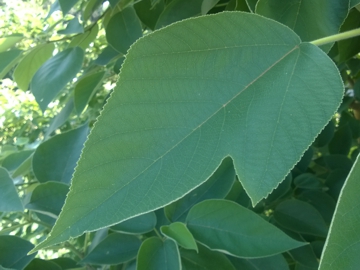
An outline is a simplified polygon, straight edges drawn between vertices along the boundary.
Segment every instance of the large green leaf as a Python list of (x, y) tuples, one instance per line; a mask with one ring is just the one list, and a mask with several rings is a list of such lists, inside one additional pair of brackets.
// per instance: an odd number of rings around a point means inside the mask
[[(189, 19), (172, 25), (141, 38), (131, 48), (122, 67), (118, 83), (90, 135), (78, 164), (64, 208), (49, 238), (36, 248), (45, 247), (102, 227), (111, 225), (164, 206), (180, 198), (206, 181), (227, 156), (231, 156), (239, 179), (255, 205), (265, 197), (281, 182), (332, 116), (342, 99), (343, 85), (336, 66), (319, 48), (308, 43), (301, 43), (297, 35), (287, 27), (257, 15), (238, 12), (224, 12), (219, 14)], [(84, 203), (77, 208), (79, 196)], [(239, 35), (239, 31), (246, 31), (246, 35)]]
[(281, 253), (291, 249), (299, 247), (305, 244), (294, 240), (273, 225), (267, 222), (259, 216), (250, 210), (239, 205), (231, 201), (221, 200), (207, 200), (198, 204), (191, 209), (187, 217), (187, 226), (196, 240), (214, 250), (222, 251), (235, 256), (246, 258), (255, 258), (269, 256)]
[(201, 201), (208, 199), (220, 199), (224, 198), (228, 194), (230, 190), (233, 185), (235, 178), (235, 173), (232, 162), (231, 158), (226, 158), (212, 176), (204, 183), (180, 199), (168, 205), (164, 208), (165, 213), (168, 219), (173, 222), (178, 221), (184, 222), (187, 214), (191, 207)]
[(7, 268), (16, 269), (22, 269), (34, 258), (36, 254), (28, 255), (27, 254), (31, 249), (34, 245), (28, 241), (16, 236), (10, 235), (0, 235), (0, 266)]
[(48, 105), (65, 86), (69, 81), (73, 79), (81, 68), (84, 56), (84, 51), (78, 47), (67, 49), (57, 54), (45, 62), (36, 72), (31, 81), (30, 87), (33, 94), (42, 111), (46, 109)]
[(137, 270), (157, 270), (161, 269), (174, 270), (180, 270), (181, 268), (180, 256), (178, 248), (176, 244), (173, 240), (167, 239), (163, 241), (157, 237), (152, 237), (145, 240), (142, 244), (139, 251), (137, 261)]
[(323, 252), (320, 264), (320, 270), (345, 269), (357, 269), (360, 264), (359, 250), (360, 248), (360, 235), (359, 231), (360, 225), (360, 211), (359, 204), (360, 184), (359, 180), (360, 174), (360, 162), (359, 155), (346, 181), (340, 194), (338, 202), (332, 222), (329, 233)]
[[(281, 0), (259, 0), (256, 6), (256, 13), (276, 20), (288, 26), (296, 32), (300, 36), (303, 41), (310, 41), (338, 33), (341, 26), (348, 14), (349, 0), (319, 0), (315, 1), (311, 0), (289, 0), (285, 1)], [(322, 47), (325, 51), (329, 51), (332, 45), (331, 43)]]
[(109, 235), (94, 248), (82, 261), (82, 263), (101, 264), (109, 265), (122, 263), (130, 260), (136, 257), (141, 244), (141, 242), (138, 237), (130, 235), (126, 235), (115, 233)]
[(106, 37), (108, 42), (113, 48), (122, 53), (125, 54), (129, 48), (138, 38), (142, 36), (142, 28), (139, 20), (133, 7), (134, 6), (130, 6), (117, 13), (111, 18), (106, 27)]
[(5, 169), (0, 167), (0, 212), (21, 211), (23, 211), (23, 206), (15, 187), (13, 181), (10, 177), (8, 173)]
[(76, 163), (80, 156), (81, 151), (88, 134), (89, 129), (87, 124), (86, 124), (78, 128), (55, 136), (39, 145), (34, 154), (32, 162), (33, 166), (33, 170), (36, 177), (40, 182), (55, 181), (69, 183), (73, 174)]

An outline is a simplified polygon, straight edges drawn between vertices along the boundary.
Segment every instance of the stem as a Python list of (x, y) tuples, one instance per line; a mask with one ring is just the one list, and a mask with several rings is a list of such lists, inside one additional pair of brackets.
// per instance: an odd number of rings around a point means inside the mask
[(352, 30), (337, 34), (322, 38), (309, 42), (317, 46), (321, 46), (326, 44), (342, 40), (358, 36), (360, 36), (360, 28), (359, 28)]

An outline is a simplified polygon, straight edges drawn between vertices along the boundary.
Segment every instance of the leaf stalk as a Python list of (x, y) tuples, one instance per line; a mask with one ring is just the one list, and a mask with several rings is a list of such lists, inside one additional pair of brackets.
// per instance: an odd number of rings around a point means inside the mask
[(309, 42), (317, 46), (320, 46), (334, 42), (335, 42), (346, 39), (352, 38), (358, 36), (360, 36), (360, 28), (359, 28), (341, 33), (340, 33), (319, 39)]

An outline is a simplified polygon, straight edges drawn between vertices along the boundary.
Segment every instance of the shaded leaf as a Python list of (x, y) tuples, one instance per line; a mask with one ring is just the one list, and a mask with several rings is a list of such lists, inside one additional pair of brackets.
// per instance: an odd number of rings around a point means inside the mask
[(50, 122), (50, 124), (48, 128), (47, 128), (44, 136), (46, 140), (55, 130), (56, 130), (64, 124), (68, 119), (72, 112), (74, 108), (74, 100), (75, 99), (71, 98), (62, 109)]
[(178, 221), (184, 222), (187, 214), (191, 207), (201, 201), (208, 199), (221, 199), (225, 197), (229, 192), (234, 182), (235, 178), (235, 172), (233, 166), (232, 160), (230, 158), (226, 158), (212, 176), (204, 183), (180, 199), (169, 205), (164, 208), (166, 216), (169, 220), (173, 222)]
[(274, 255), (295, 248), (299, 247), (305, 244), (292, 239), (273, 225), (267, 222), (259, 216), (250, 210), (230, 201), (222, 200), (208, 200), (195, 205), (190, 211), (186, 220), (187, 226), (197, 241), (207, 246), (211, 249), (226, 253), (235, 256), (246, 258), (254, 258)]
[[(329, 120), (340, 103), (343, 93), (343, 85), (334, 63), (317, 47), (307, 43), (301, 43), (296, 34), (281, 24), (254, 14), (231, 12), (223, 12), (218, 14), (185, 20), (150, 34), (138, 40), (131, 48), (122, 67), (117, 87), (112, 94), (93, 129), (84, 149), (72, 182), (72, 187), (62, 212), (48, 240), (36, 248), (42, 248), (79, 235), (85, 231), (92, 231), (162, 207), (180, 198), (206, 181), (227, 156), (232, 156), (239, 180), (255, 204), (268, 195), (285, 177)], [(239, 31), (251, 27), (257, 30), (246, 35), (238, 35)], [(85, 202), (83, 207), (77, 208), (79, 195)]]
[(69, 21), (65, 29), (60, 30), (57, 32), (58, 34), (67, 35), (83, 33), (84, 32), (84, 28), (83, 27), (80, 23), (77, 17), (76, 17)]
[(326, 241), (319, 268), (321, 270), (344, 269), (356, 269), (360, 263), (359, 251), (360, 247), (360, 236), (359, 232), (360, 224), (360, 208), (358, 207), (359, 201), (360, 185), (359, 181), (360, 167), (359, 155), (341, 191), (332, 222), (327, 240)]
[(328, 231), (328, 227), (320, 214), (314, 207), (307, 203), (299, 200), (286, 200), (281, 203), (275, 208), (274, 215), (276, 221), (282, 226), (295, 232), (318, 236), (326, 237)]
[(86, 106), (97, 89), (101, 84), (103, 77), (104, 79), (105, 71), (100, 71), (102, 72), (92, 73), (83, 77), (79, 79), (75, 87), (74, 92), (74, 98), (75, 108), (78, 115), (80, 115), (85, 108)]
[(64, 17), (70, 10), (78, 1), (79, 0), (56, 0), (58, 1), (63, 14)]
[(44, 260), (38, 258), (34, 258), (25, 268), (25, 270), (37, 270), (41, 269), (52, 270), (62, 270), (62, 268), (58, 265), (55, 263), (50, 261)]
[(299, 263), (306, 267), (317, 269), (318, 269), (319, 263), (317, 258), (311, 246), (312, 245), (305, 245), (307, 246), (300, 247), (296, 249), (291, 250), (290, 253), (294, 260)]
[(161, 227), (161, 231), (164, 235), (178, 243), (179, 246), (181, 246), (186, 249), (192, 249), (198, 251), (198, 248), (196, 243), (195, 240), (190, 232), (187, 228), (185, 224), (180, 222), (175, 222), (167, 226), (167, 225)]
[(6, 268), (17, 269), (22, 269), (34, 258), (36, 254), (28, 255), (27, 254), (34, 246), (33, 244), (19, 237), (11, 235), (0, 235), (0, 265)]
[(122, 55), (112, 47), (110, 46), (106, 46), (94, 62), (99, 65), (106, 65), (111, 61), (120, 55)]
[(220, 270), (218, 269), (225, 270), (235, 270), (235, 268), (224, 254), (214, 251), (212, 251), (200, 244), (198, 246), (199, 251), (197, 252), (192, 250), (182, 249), (180, 251), (181, 255), (182, 267), (183, 270)]
[(125, 54), (130, 47), (136, 40), (142, 36), (142, 28), (139, 20), (133, 7), (134, 6), (130, 6), (112, 16), (106, 27), (106, 37), (109, 44), (116, 50), (124, 54)]
[(31, 81), (30, 88), (37, 102), (42, 110), (43, 111), (46, 109), (48, 105), (66, 85), (69, 81), (73, 79), (81, 68), (84, 56), (84, 51), (78, 47), (70, 48), (60, 52), (45, 62), (36, 72)]
[(135, 236), (115, 233), (109, 235), (94, 248), (81, 262), (83, 263), (87, 263), (105, 265), (117, 264), (125, 262), (135, 258), (141, 245), (141, 241)]
[(314, 174), (310, 173), (304, 173), (302, 174), (301, 174), (294, 179), (294, 183), (297, 188), (308, 189), (321, 189), (323, 186), (319, 180)]
[[(256, 13), (266, 16), (286, 25), (295, 31), (303, 41), (312, 41), (324, 37), (330, 36), (338, 33), (342, 24), (347, 16), (348, 10), (349, 0), (319, 0), (315, 2), (311, 0), (290, 0), (286, 1), (278, 0), (259, 0), (256, 6)], [(321, 47), (327, 52), (329, 51), (333, 44), (328, 44)]]
[(352, 144), (352, 133), (349, 124), (346, 124), (338, 129), (335, 133), (333, 137), (328, 146), (329, 148), (329, 152), (332, 154), (341, 154), (347, 156), (351, 148)]
[(248, 6), (250, 11), (255, 12), (256, 5), (258, 2), (258, 0), (246, 0)]
[(32, 193), (31, 198), (29, 203), (25, 205), (25, 208), (33, 210), (40, 213), (45, 214), (56, 219), (59, 214), (64, 203), (66, 198), (66, 194), (67, 194), (69, 190), (69, 186), (63, 183), (57, 182), (52, 182), (50, 181), (45, 183), (37, 185)]
[(23, 206), (16, 189), (14, 185), (13, 181), (6, 170), (5, 169), (0, 167), (0, 212), (22, 211), (24, 210)]
[(232, 257), (229, 257), (230, 260), (236, 268), (236, 269), (247, 270), (264, 270), (288, 270), (289, 268), (288, 264), (284, 257), (280, 254), (277, 255), (263, 258), (253, 259), (244, 259)]
[(41, 44), (37, 46), (28, 52), (25, 56), (19, 63), (14, 71), (14, 79), (17, 84), (19, 88), (25, 91), (29, 89), (29, 84), (36, 71), (40, 68), (42, 64), (52, 56), (53, 51), (55, 47), (53, 43), (46, 44)]
[(19, 166), (13, 173), (12, 176), (13, 178), (17, 178), (17, 177), (25, 174), (31, 170), (32, 160), (33, 155), (31, 155), (21, 164)]
[(202, 4), (201, 5), (201, 14), (204, 15), (208, 13), (219, 1), (220, 0), (203, 0)]
[(314, 146), (317, 147), (323, 147), (330, 143), (334, 135), (335, 131), (335, 125), (333, 121), (331, 120), (324, 128), (320, 134), (317, 137), (314, 143)]
[(163, 269), (180, 270), (181, 268), (180, 257), (177, 245), (175, 243), (173, 240), (167, 239), (163, 241), (157, 237), (152, 237), (145, 240), (142, 244), (139, 251), (137, 261), (137, 270), (156, 270)]
[(64, 257), (59, 257), (59, 258), (48, 260), (51, 262), (53, 262), (60, 266), (63, 270), (74, 268), (78, 267), (77, 266), (77, 262), (70, 258)]
[(82, 34), (76, 36), (71, 39), (71, 42), (70, 42), (68, 47), (79, 47), (84, 50), (88, 47), (90, 43), (94, 41), (97, 36), (99, 29), (98, 25), (96, 23), (91, 29)]
[(134, 6), (136, 12), (140, 20), (147, 26), (154, 31), (156, 23), (160, 15), (163, 11), (165, 6), (164, 0), (161, 0), (157, 2), (153, 7), (152, 2), (152, 0), (142, 0), (142, 1), (135, 3)]
[[(344, 40), (338, 42), (339, 60), (339, 62), (343, 62), (349, 59), (355, 55), (360, 51), (359, 45), (360, 41), (360, 37), (356, 37)], [(341, 32), (344, 32), (355, 29), (360, 27), (360, 12), (356, 9), (351, 9), (344, 23), (341, 27)]]
[(78, 128), (55, 136), (39, 145), (34, 154), (32, 162), (33, 166), (33, 170), (36, 177), (40, 182), (55, 181), (63, 182), (69, 184), (76, 164), (76, 163), (80, 156), (81, 151), (88, 134), (89, 129), (87, 124), (86, 124)]
[(155, 227), (157, 220), (156, 216), (154, 212), (150, 212), (127, 220), (113, 226), (110, 228), (113, 230), (125, 233), (139, 234), (143, 234), (153, 230)]
[(155, 28), (158, 29), (168, 25), (172, 23), (176, 22), (195, 16), (201, 15), (201, 9), (203, 0), (172, 0), (165, 8), (159, 17), (156, 24)]
[(14, 49), (12, 50), (11, 50), (3, 52), (0, 53), (0, 60), (1, 58), (0, 65), (0, 79), (3, 79), (14, 65), (18, 62), (21, 57), (23, 52), (22, 50)]
[(1, 165), (3, 167), (8, 171), (11, 172), (15, 171), (25, 160), (29, 158), (29, 156), (35, 151), (33, 150), (23, 150), (25, 151), (21, 151), (13, 153), (7, 156), (3, 161)]

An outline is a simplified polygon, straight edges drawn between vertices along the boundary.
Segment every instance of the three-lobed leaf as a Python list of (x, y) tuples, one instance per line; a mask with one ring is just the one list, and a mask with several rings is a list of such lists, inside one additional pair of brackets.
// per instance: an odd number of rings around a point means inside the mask
[[(207, 180), (226, 157), (232, 157), (237, 175), (254, 205), (269, 194), (286, 176), (331, 117), (342, 99), (343, 85), (336, 66), (318, 47), (308, 43), (302, 43), (297, 35), (287, 27), (257, 15), (238, 12), (225, 12), (214, 15), (188, 19), (147, 35), (132, 46), (123, 65), (117, 86), (99, 118), (86, 143), (73, 178), (72, 186), (61, 214), (49, 238), (35, 249), (38, 249), (64, 241), (71, 237), (117, 223), (164, 206), (180, 198)], [(76, 207), (80, 196), (83, 202), (81, 207)]]

